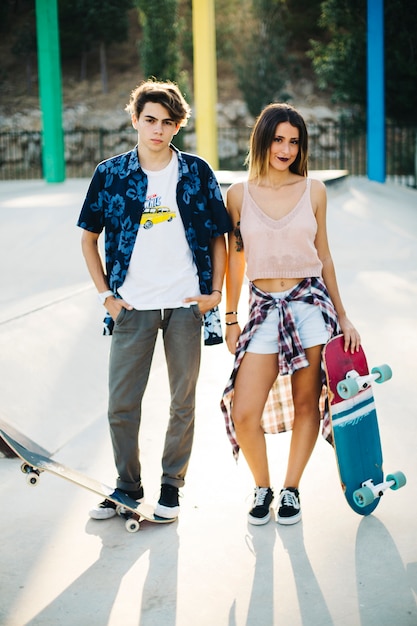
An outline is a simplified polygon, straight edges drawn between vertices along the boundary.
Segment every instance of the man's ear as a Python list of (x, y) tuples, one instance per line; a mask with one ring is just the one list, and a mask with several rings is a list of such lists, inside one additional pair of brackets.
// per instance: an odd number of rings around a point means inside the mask
[(137, 127), (138, 119), (135, 114), (132, 114), (131, 117), (131, 122), (134, 129), (137, 130)]

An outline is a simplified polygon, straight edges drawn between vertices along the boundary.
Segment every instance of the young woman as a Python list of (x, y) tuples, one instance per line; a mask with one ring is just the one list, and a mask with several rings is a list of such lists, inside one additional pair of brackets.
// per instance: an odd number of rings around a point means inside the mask
[[(329, 338), (341, 330), (344, 334), (346, 350), (356, 351), (360, 344), (359, 334), (348, 319), (340, 297), (326, 231), (326, 189), (320, 181), (307, 178), (308, 139), (305, 121), (291, 105), (275, 103), (265, 107), (255, 124), (250, 140), (248, 182), (232, 184), (227, 193), (227, 207), (233, 223), (233, 230), (229, 235), (229, 251), (226, 275), (226, 340), (230, 352), (235, 355), (234, 368), (222, 401), (228, 434), (236, 455), (241, 448), (255, 480), (254, 502), (248, 516), (249, 522), (258, 525), (268, 523), (274, 494), (271, 488), (264, 432), (280, 432), (292, 429), (291, 442), (287, 470), (277, 509), (277, 522), (291, 525), (301, 519), (299, 483), (316, 441), (321, 418), (320, 401), (323, 389), (321, 362), (322, 348)], [(242, 333), (237, 318), (238, 305), (245, 269), (249, 281), (250, 303), (249, 319)], [(330, 427), (325, 414), (323, 434), (330, 439)]]

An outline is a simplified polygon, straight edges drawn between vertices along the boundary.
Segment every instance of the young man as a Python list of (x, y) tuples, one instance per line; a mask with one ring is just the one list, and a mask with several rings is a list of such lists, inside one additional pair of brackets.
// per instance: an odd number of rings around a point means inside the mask
[[(188, 120), (191, 111), (176, 85), (170, 82), (145, 81), (133, 91), (127, 109), (138, 135), (138, 144), (133, 150), (109, 159), (98, 165), (91, 181), (77, 225), (83, 229), (82, 250), (100, 300), (108, 312), (104, 334), (112, 334), (109, 369), (109, 404), (108, 413), (115, 463), (118, 473), (117, 488), (139, 501), (144, 498), (138, 442), (142, 400), (148, 379), (158, 330), (162, 330), (171, 395), (170, 413), (162, 461), (161, 493), (155, 511), (158, 516), (176, 518), (179, 512), (178, 489), (183, 486), (191, 452), (194, 430), (195, 392), (200, 363), (201, 329), (204, 324), (205, 344), (214, 344), (222, 341), (218, 310), (223, 282), (226, 259), (225, 233), (232, 227), (216, 179), (208, 164), (199, 157), (178, 151), (170, 142)], [(113, 504), (106, 500), (89, 512), (94, 519), (106, 519), (116, 514)], [(105, 230), (105, 265), (99, 254), (98, 239)]]

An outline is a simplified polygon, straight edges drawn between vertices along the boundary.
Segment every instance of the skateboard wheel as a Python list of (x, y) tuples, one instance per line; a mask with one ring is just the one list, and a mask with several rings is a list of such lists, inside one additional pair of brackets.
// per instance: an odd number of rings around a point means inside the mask
[(347, 378), (338, 382), (337, 387), (337, 391), (340, 397), (344, 399), (348, 399), (356, 395), (359, 391), (359, 386), (355, 379), (351, 378)]
[(405, 485), (407, 481), (405, 475), (400, 471), (396, 472), (388, 475), (386, 478), (387, 481), (394, 481), (394, 483), (390, 488), (393, 490), (397, 490)]
[(128, 519), (125, 524), (125, 527), (128, 532), (133, 533), (139, 531), (140, 525), (139, 521), (134, 519)]
[(27, 475), (27, 481), (30, 486), (36, 486), (39, 480), (39, 475), (34, 472), (29, 472)]
[(374, 500), (374, 494), (372, 490), (368, 487), (363, 487), (353, 492), (353, 498), (356, 505), (362, 508), (366, 506), (371, 504)]
[(371, 373), (373, 374), (377, 374), (379, 378), (376, 378), (376, 383), (380, 384), (389, 380), (392, 378), (392, 370), (390, 366), (386, 364), (383, 364), (383, 365), (372, 368)]

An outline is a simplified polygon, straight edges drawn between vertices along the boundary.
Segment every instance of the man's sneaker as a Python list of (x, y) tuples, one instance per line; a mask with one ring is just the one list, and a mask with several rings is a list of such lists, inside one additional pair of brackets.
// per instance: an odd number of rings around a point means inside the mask
[[(111, 501), (106, 499), (88, 512), (90, 517), (90, 518), (98, 520), (109, 519), (116, 515), (116, 509), (117, 505)], [(133, 491), (124, 492), (133, 499), (139, 502), (143, 501), (144, 497), (144, 491), (142, 485), (139, 490)]]
[(277, 523), (285, 525), (289, 525), (297, 523), (301, 518), (301, 513), (299, 491), (295, 488), (289, 487), (281, 490), (279, 498), (277, 513)]
[(178, 488), (172, 485), (163, 483), (161, 486), (160, 498), (155, 508), (155, 515), (163, 518), (172, 519), (177, 518), (180, 510), (179, 503), (179, 492)]
[(248, 522), (254, 525), (262, 525), (267, 523), (270, 518), (270, 506), (274, 497), (273, 490), (268, 487), (256, 487), (254, 491), (254, 500), (252, 509), (248, 512)]

